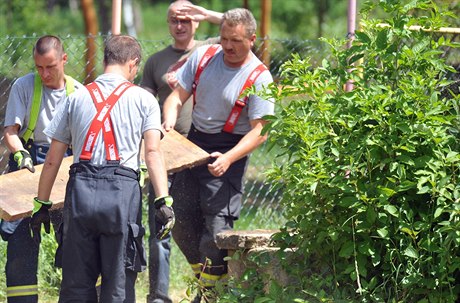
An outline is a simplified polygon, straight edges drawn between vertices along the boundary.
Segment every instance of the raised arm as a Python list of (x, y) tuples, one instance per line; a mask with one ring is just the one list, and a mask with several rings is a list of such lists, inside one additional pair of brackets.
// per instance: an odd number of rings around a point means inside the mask
[(177, 19), (189, 19), (193, 21), (201, 22), (202, 21), (206, 21), (215, 24), (220, 24), (222, 19), (223, 13), (212, 11), (200, 6), (189, 4), (184, 4), (178, 11)]

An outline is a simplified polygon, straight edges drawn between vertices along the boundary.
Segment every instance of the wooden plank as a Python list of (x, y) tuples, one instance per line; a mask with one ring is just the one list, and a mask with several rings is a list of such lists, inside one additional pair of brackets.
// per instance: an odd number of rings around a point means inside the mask
[[(43, 166), (37, 164), (35, 173), (31, 173), (26, 169), (2, 175), (0, 175), (0, 218), (9, 221), (25, 217), (31, 215), (32, 201), (37, 192), (39, 179)], [(169, 131), (161, 141), (161, 149), (164, 155), (167, 170), (171, 173), (180, 171), (184, 169), (204, 164), (209, 160), (209, 154), (197, 146), (175, 131)], [(61, 208), (64, 202), (65, 190), (68, 179), (68, 172), (70, 167), (73, 162), (73, 157), (68, 157), (63, 160), (54, 185), (50, 199), (53, 203), (53, 209)], [(141, 158), (144, 153), (142, 147)]]

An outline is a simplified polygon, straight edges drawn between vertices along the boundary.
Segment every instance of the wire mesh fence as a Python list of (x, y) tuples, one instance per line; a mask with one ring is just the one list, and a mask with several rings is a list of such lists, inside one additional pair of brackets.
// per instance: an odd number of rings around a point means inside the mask
[[(260, 224), (259, 228), (266, 227), (267, 222), (278, 223), (281, 219), (278, 204), (280, 193), (271, 191), (271, 185), (265, 178), (264, 172), (270, 165), (272, 157), (266, 146), (262, 147), (252, 155), (245, 180), (245, 191), (243, 199), (242, 226), (247, 226), (253, 223), (255, 216)], [(34, 71), (34, 64), (32, 56), (32, 48), (39, 36), (30, 36), (26, 37), (0, 37), (0, 57), (2, 63), (0, 69), (0, 131), (2, 143), (0, 147), (0, 175), (8, 171), (8, 161), (9, 153), (3, 142), (3, 127), (7, 101), (12, 84), (17, 78)], [(66, 73), (83, 83), (88, 83), (96, 76), (102, 72), (103, 43), (106, 36), (71, 36), (61, 37), (68, 57), (68, 62), (66, 66)], [(261, 50), (261, 46), (266, 47), (269, 41), (270, 53), (270, 61), (268, 62), (274, 78), (278, 77), (282, 63), (289, 59), (292, 52), (302, 53), (310, 56), (314, 54), (318, 57), (322, 53), (321, 44), (317, 41), (277, 40), (259, 40), (254, 51), (260, 56), (268, 55)], [(154, 41), (148, 40), (140, 40), (143, 53), (143, 63), (152, 54), (162, 49), (172, 42), (168, 39)], [(92, 53), (92, 57), (88, 58), (87, 52), (92, 45), (96, 48)], [(142, 72), (142, 62), (141, 68), (134, 82), (139, 83)], [(272, 211), (276, 211), (276, 221), (271, 215)]]
[[(260, 228), (265, 227), (271, 223), (280, 223), (279, 203), (281, 192), (271, 190), (272, 186), (265, 177), (264, 172), (270, 165), (275, 152), (269, 152), (266, 146), (261, 146), (251, 157), (245, 181), (245, 192), (243, 198), (243, 208), (241, 220), (245, 222), (242, 226), (250, 225), (256, 216)], [(17, 78), (34, 71), (34, 63), (32, 57), (32, 48), (38, 36), (16, 37), (8, 36), (0, 38), (0, 137), (2, 144), (0, 148), (0, 174), (6, 173), (8, 169), (7, 165), (9, 153), (3, 142), (3, 128), (6, 106), (9, 93), (12, 84)], [(106, 36), (72, 36), (61, 37), (68, 57), (68, 62), (66, 66), (66, 73), (83, 83), (87, 83), (102, 72), (103, 43)], [(328, 57), (328, 50), (325, 44), (317, 40), (273, 39), (260, 40), (256, 43), (255, 52), (259, 57), (269, 59), (267, 63), (275, 79), (279, 78), (282, 64), (291, 57), (291, 53), (297, 53), (304, 57), (310, 57), (313, 67), (319, 65), (324, 57)], [(140, 40), (143, 52), (143, 63), (149, 55), (162, 49), (172, 42), (168, 39), (162, 40)], [(443, 55), (448, 61), (458, 69), (460, 58), (459, 49), (446, 49)], [(460, 38), (458, 34), (454, 34), (447, 37), (454, 41), (458, 42)], [(88, 51), (92, 44), (96, 49), (88, 59), (87, 55)], [(142, 62), (141, 68), (134, 82), (139, 83), (142, 72)], [(437, 33), (438, 37), (443, 34)]]

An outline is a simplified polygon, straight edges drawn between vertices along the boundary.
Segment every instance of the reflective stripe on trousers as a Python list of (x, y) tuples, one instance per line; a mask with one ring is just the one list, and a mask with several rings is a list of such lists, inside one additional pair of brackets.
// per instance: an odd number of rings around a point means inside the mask
[(7, 297), (9, 298), (13, 297), (26, 296), (37, 296), (38, 294), (38, 287), (35, 283), (35, 285), (29, 285), (13, 286), (7, 287)]

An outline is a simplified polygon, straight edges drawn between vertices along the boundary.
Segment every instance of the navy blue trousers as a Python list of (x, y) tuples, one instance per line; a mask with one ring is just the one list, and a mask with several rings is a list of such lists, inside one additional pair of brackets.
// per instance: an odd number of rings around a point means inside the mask
[[(38, 302), (37, 276), (39, 246), (32, 239), (29, 227), (30, 217), (13, 221), (0, 221), (0, 233), (2, 237), (7, 242), (7, 259), (5, 269), (7, 288), (7, 295), (8, 303), (34, 303)], [(29, 143), (24, 145), (31, 155), (34, 165), (40, 164), (45, 161), (46, 154), (49, 148), (48, 146), (39, 146)], [(62, 219), (62, 211), (59, 210), (51, 212), (51, 220), (56, 231)], [(17, 164), (14, 160), (12, 154), (10, 154), (9, 165), (9, 172), (18, 170)], [(71, 155), (71, 151), (67, 150), (66, 156)]]

